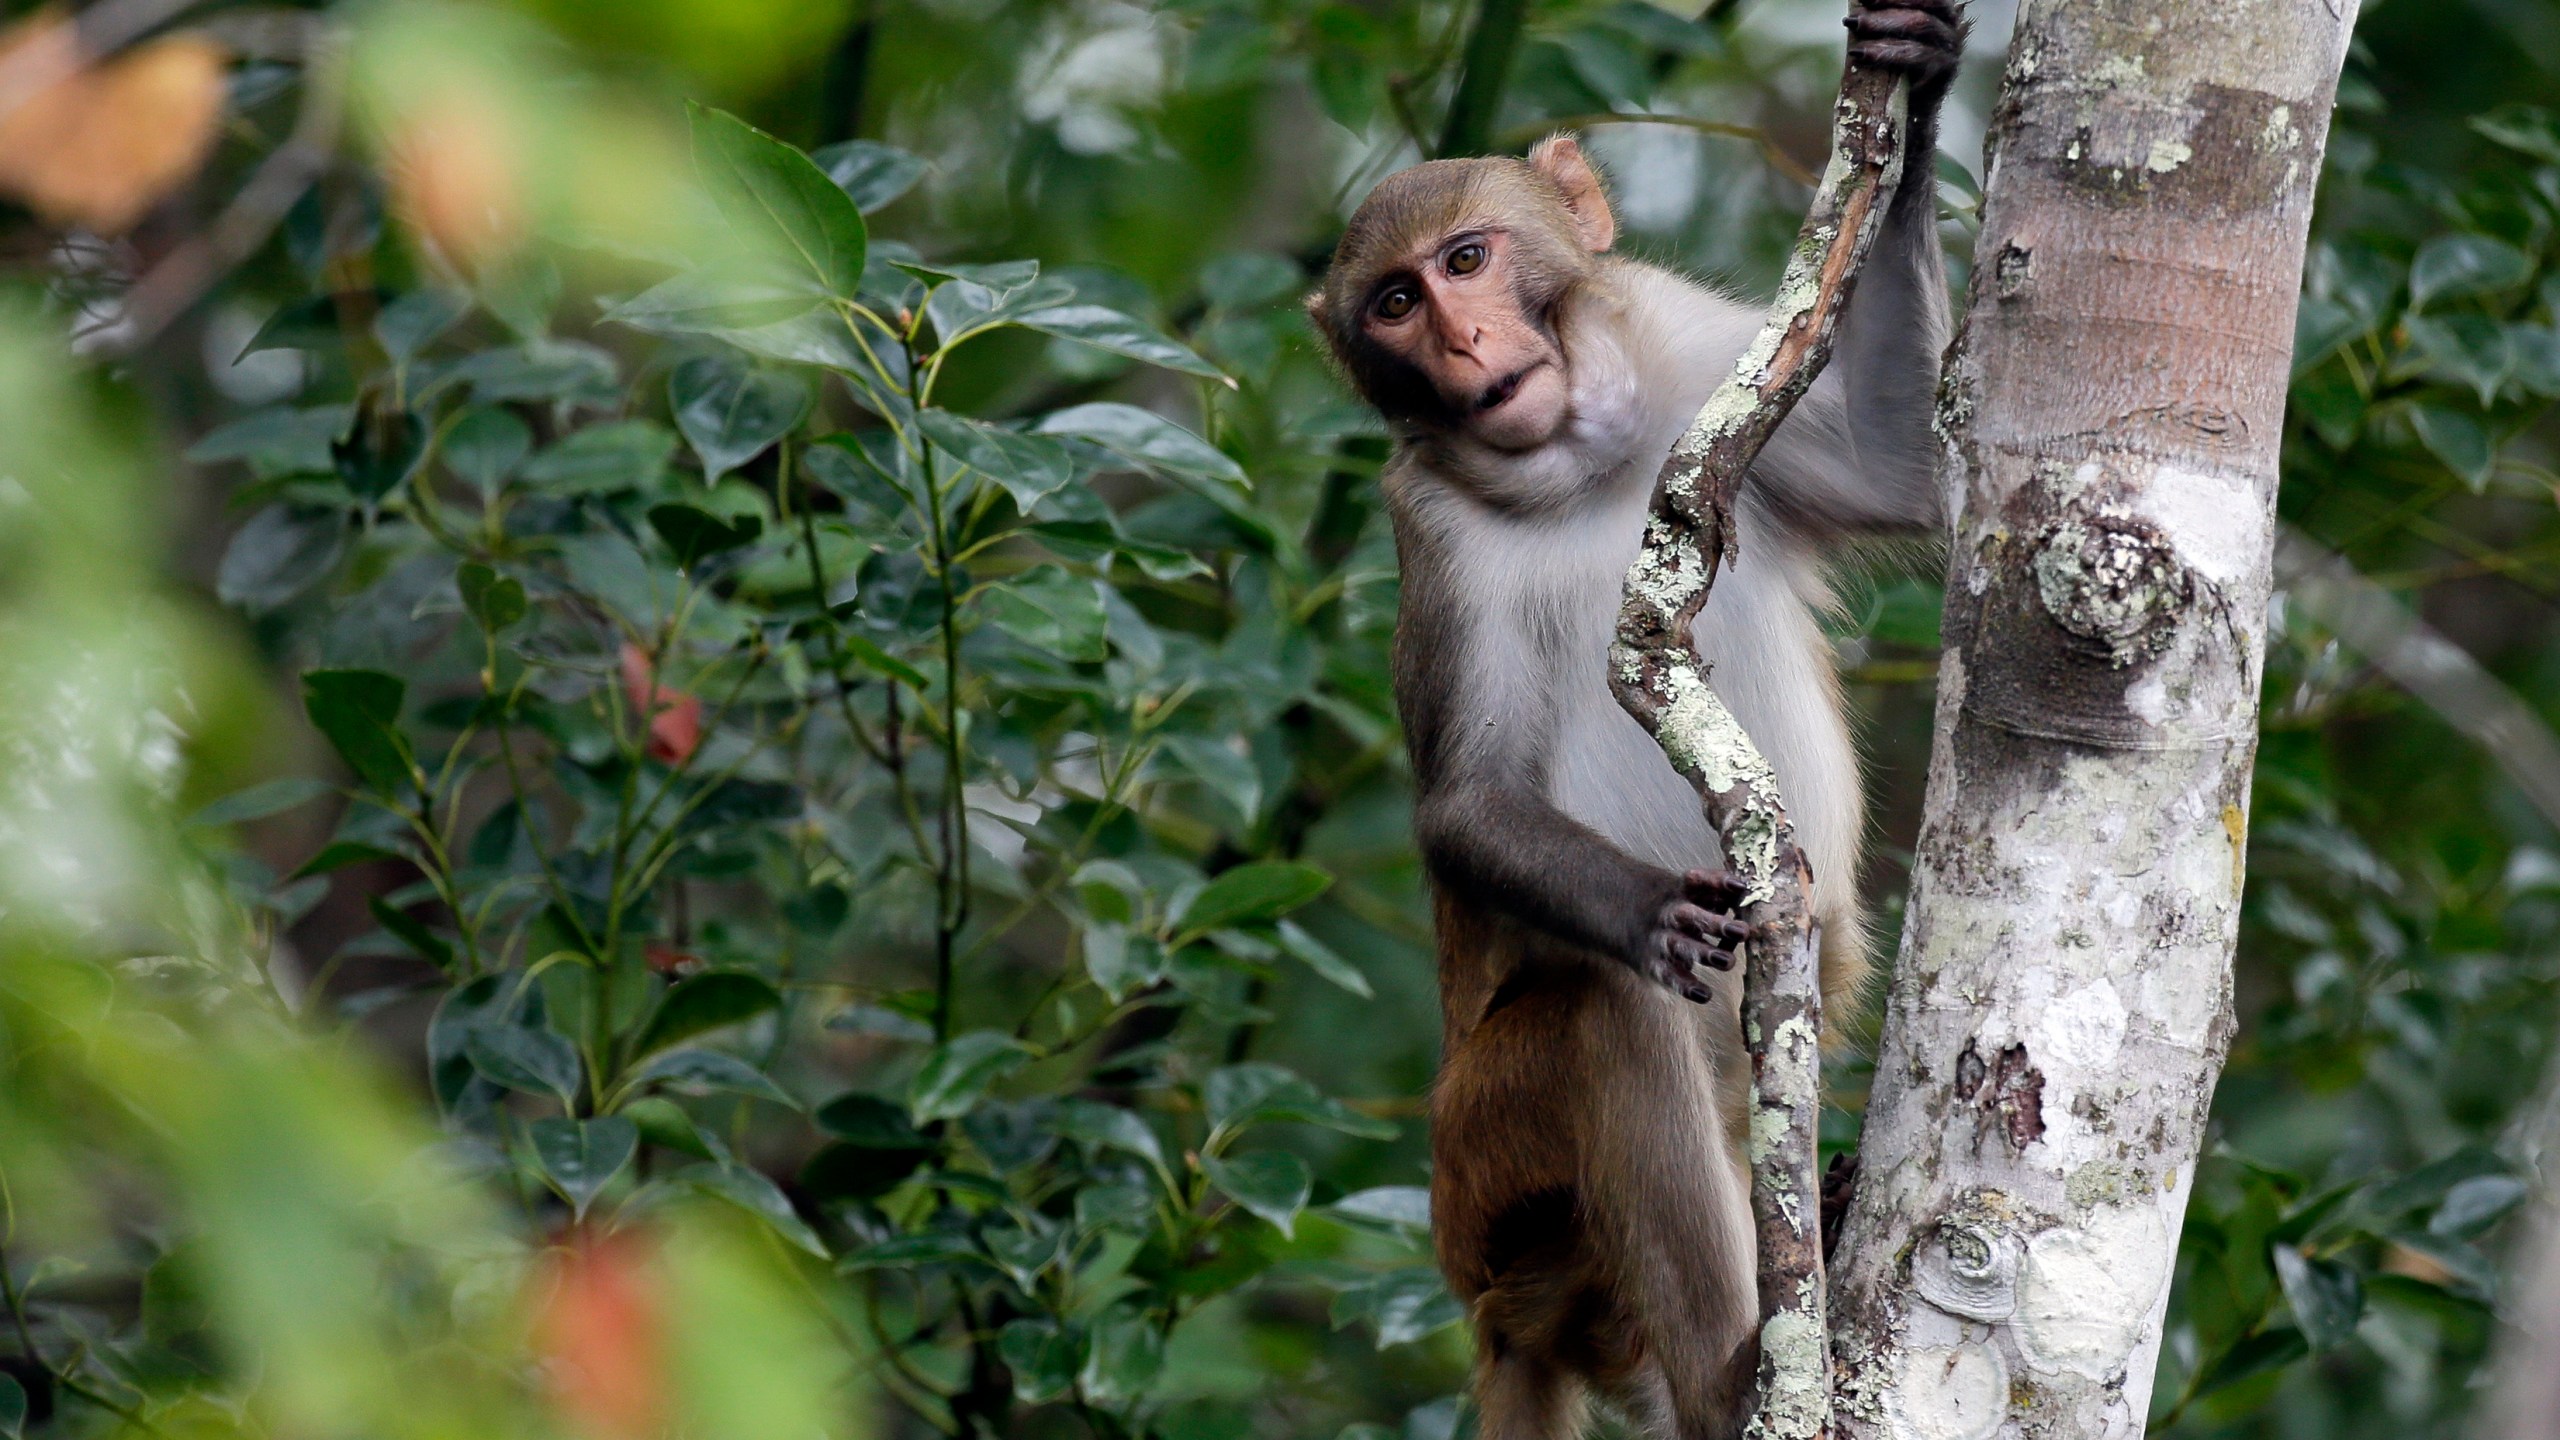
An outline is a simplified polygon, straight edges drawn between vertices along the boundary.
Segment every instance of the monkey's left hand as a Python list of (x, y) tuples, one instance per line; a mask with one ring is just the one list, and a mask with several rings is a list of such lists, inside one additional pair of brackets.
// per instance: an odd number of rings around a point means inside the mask
[(1863, 0), (1844, 23), (1850, 31), (1849, 56), (1855, 63), (1907, 73), (1911, 83), (1911, 104), (1915, 130), (1925, 129), (1954, 75), (1969, 26), (1960, 0)]

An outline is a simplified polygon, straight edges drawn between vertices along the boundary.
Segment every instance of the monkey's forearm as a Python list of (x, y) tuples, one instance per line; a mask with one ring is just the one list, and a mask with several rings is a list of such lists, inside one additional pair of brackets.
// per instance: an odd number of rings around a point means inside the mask
[(1469, 906), (1501, 913), (1573, 945), (1639, 965), (1659, 911), (1683, 892), (1681, 875), (1631, 857), (1536, 794), (1512, 786), (1479, 782), (1431, 787), (1416, 805), (1416, 838), (1436, 882)]

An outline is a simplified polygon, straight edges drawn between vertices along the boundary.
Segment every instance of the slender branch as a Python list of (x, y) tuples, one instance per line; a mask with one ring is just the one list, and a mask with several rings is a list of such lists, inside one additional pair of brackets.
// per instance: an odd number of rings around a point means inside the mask
[(1742, 1015), (1753, 1071), (1750, 1153), (1761, 1315), (1759, 1392), (1750, 1433), (1764, 1440), (1813, 1440), (1830, 1428), (1832, 1393), (1815, 1161), (1819, 1102), (1819, 929), (1807, 906), (1813, 877), (1786, 815), (1772, 770), (1753, 741), (1711, 688), (1692, 634), (1721, 563), (1736, 554), (1735, 506), (1743, 474), (1823, 366), (1858, 268), (1881, 225), (1901, 172), (1908, 93), (1897, 76), (1851, 66), (1835, 110), (1834, 149), (1764, 327), (1664, 462), (1640, 555), (1629, 571), (1610, 667), (1615, 696), (1656, 739), (1673, 765), (1699, 788), (1729, 865), (1749, 882), (1743, 917), (1751, 926)]

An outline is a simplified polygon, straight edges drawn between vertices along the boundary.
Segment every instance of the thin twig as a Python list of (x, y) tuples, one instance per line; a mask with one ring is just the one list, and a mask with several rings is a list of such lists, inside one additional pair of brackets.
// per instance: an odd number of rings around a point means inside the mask
[(1861, 262), (1882, 224), (1901, 171), (1908, 92), (1896, 75), (1851, 66), (1835, 110), (1834, 149), (1763, 329), (1675, 447), (1661, 471), (1642, 551), (1629, 572), (1610, 665), (1613, 690), (1682, 774), (1698, 786), (1729, 865), (1749, 883), (1742, 916), (1751, 926), (1742, 1011), (1744, 1035), (1753, 1063), (1751, 1170), (1760, 1302), (1759, 1388), (1750, 1433), (1766, 1440), (1814, 1440), (1830, 1428), (1832, 1396), (1815, 1159), (1819, 1110), (1819, 930), (1808, 906), (1812, 877), (1761, 751), (1710, 687), (1692, 635), (1720, 565), (1736, 553), (1735, 507), (1742, 475), (1828, 359), (1831, 338)]

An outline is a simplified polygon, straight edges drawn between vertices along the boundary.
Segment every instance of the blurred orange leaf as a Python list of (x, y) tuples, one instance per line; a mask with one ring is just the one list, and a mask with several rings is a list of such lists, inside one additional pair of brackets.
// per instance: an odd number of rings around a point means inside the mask
[(80, 53), (76, 29), (57, 12), (45, 11), (22, 21), (0, 37), (0, 61), (12, 78), (0, 106), (0, 190), (24, 201), (51, 224), (84, 226), (103, 235), (121, 234), (197, 170), (210, 148), (225, 101), (226, 52), (203, 36), (175, 35), (153, 40), (94, 66)]
[(650, 1246), (632, 1233), (602, 1235), (582, 1229), (573, 1232), (552, 1273), (553, 1283), (537, 1314), (534, 1339), (560, 1410), (578, 1432), (594, 1440), (637, 1440), (662, 1433), (669, 1403), (662, 1378), (666, 1366), (662, 1283)]
[(444, 85), (404, 113), (388, 142), (388, 169), (394, 212), (449, 262), (466, 270), (474, 270), (514, 249), (527, 225), (522, 156), (498, 109), (476, 99), (459, 85)]
[(679, 765), (689, 760), (700, 743), (702, 723), (702, 702), (691, 694), (658, 686), (652, 682), (648, 655), (637, 646), (625, 643), (620, 656), (622, 675), (628, 704), (648, 718), (648, 757), (668, 765)]

